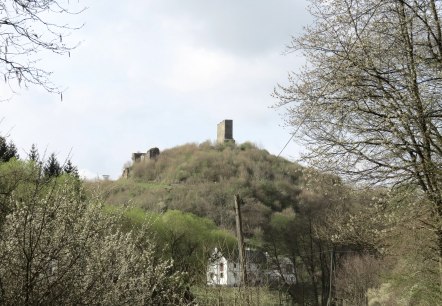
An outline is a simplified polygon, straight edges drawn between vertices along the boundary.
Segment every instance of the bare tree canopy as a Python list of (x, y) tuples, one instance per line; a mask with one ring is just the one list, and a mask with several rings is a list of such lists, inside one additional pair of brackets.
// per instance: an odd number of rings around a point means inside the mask
[(320, 168), (361, 180), (373, 183), (417, 183), (437, 207), (439, 215), (442, 216), (442, 35), (440, 16), (442, 5), (441, 1), (435, 0), (416, 1), (411, 0), (311, 0), (311, 12), (315, 19), (313, 25), (307, 27), (303, 36), (294, 38), (288, 51), (301, 51), (309, 62), (300, 72), (290, 74), (288, 86), (281, 85), (274, 91), (279, 100), (278, 105), (288, 107), (287, 123), (299, 129), (299, 135), (306, 143), (309, 149), (307, 158)]
[(73, 11), (68, 8), (70, 1), (44, 0), (0, 0), (0, 72), (3, 76), (4, 82), (8, 84), (14, 90), (15, 84), (27, 86), (31, 84), (40, 86), (51, 92), (60, 92), (58, 88), (51, 82), (50, 77), (51, 72), (47, 70), (39, 65), (39, 59), (37, 55), (43, 51), (48, 51), (59, 54), (70, 54), (70, 50), (74, 47), (66, 44), (64, 38), (70, 34), (70, 32), (77, 28), (64, 24), (60, 24), (54, 21), (58, 15), (63, 16), (80, 13), (82, 9), (78, 11)]

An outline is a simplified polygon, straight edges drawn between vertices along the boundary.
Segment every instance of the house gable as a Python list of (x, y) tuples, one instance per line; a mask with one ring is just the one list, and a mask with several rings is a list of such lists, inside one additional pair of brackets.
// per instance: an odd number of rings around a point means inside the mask
[[(248, 249), (250, 250), (246, 250), (246, 264), (248, 283), (256, 285), (274, 283), (296, 284), (296, 279), (294, 274), (293, 265), (290, 259), (286, 257), (278, 257), (279, 264), (277, 265), (271, 260), (268, 255), (262, 252)], [(210, 257), (207, 268), (207, 285), (236, 286), (240, 285), (240, 265), (237, 258), (233, 256), (231, 258), (224, 256), (216, 247)]]

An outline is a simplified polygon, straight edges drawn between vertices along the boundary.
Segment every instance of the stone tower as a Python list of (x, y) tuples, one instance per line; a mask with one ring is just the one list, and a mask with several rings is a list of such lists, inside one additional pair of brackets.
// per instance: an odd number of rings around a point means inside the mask
[(233, 120), (229, 120), (228, 119), (221, 121), (217, 126), (217, 143), (221, 144), (230, 141), (234, 142), (233, 135)]

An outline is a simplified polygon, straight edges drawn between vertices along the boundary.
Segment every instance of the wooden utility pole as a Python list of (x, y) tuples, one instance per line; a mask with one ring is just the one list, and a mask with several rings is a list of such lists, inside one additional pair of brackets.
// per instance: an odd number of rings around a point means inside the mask
[(240, 284), (241, 286), (245, 286), (247, 281), (246, 264), (245, 255), (244, 242), (242, 228), (242, 221), (240, 205), (241, 203), (241, 199), (237, 193), (235, 196), (235, 205), (236, 225), (237, 237), (239, 253), (240, 267)]
[(333, 264), (333, 248), (330, 252), (330, 261), (329, 284), (329, 294), (327, 302), (327, 306), (331, 305), (332, 291), (332, 282)]

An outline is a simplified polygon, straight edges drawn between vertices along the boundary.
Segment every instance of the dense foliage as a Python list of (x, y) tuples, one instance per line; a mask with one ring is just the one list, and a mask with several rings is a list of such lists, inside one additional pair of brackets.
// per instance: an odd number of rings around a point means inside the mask
[[(234, 229), (233, 194), (238, 193), (245, 199), (242, 205), (247, 246), (267, 252), (274, 262), (287, 258), (293, 263), (297, 281), (295, 285), (283, 283), (276, 287), (300, 304), (324, 305), (345, 301), (353, 305), (362, 305), (368, 300), (397, 305), (411, 303), (415, 305), (438, 304), (441, 300), (438, 275), (436, 221), (432, 217), (431, 206), (420, 191), (410, 186), (398, 186), (394, 188), (363, 188), (345, 183), (337, 176), (302, 167), (271, 155), (249, 143), (236, 146), (232, 144), (218, 145), (204, 143), (200, 145), (190, 144), (166, 150), (158, 158), (134, 164), (129, 179), (114, 181), (89, 183), (89, 187), (99, 188), (106, 196), (106, 202), (116, 208), (128, 202), (138, 207), (130, 212), (131, 225), (144, 215), (149, 215), (158, 239), (164, 243), (167, 256), (176, 260), (176, 269), (188, 272), (187, 281), (193, 284), (204, 284), (207, 257), (213, 247), (223, 245), (227, 252), (235, 247), (233, 236), (224, 231), (217, 231), (215, 225), (232, 233)], [(224, 245), (221, 241), (231, 241)]]
[[(359, 188), (345, 183), (337, 176), (323, 173), (277, 158), (249, 143), (237, 146), (232, 144), (218, 145), (205, 144), (190, 144), (166, 150), (158, 158), (133, 165), (130, 178), (116, 181), (88, 182), (85, 190), (70, 160), (56, 175), (46, 175), (43, 167), (51, 162), (39, 161), (36, 147), (28, 161), (20, 161), (18, 156), (0, 164), (0, 304), (168, 304), (190, 303), (195, 297), (186, 286), (192, 286), (198, 300), (224, 299), (212, 291), (200, 290), (206, 279), (206, 265), (215, 246), (230, 255), (237, 253), (236, 240), (233, 235), (234, 223), (233, 194), (241, 194), (247, 246), (264, 251), (278, 268), (288, 259), (293, 263), (297, 284), (281, 282), (268, 284), (299, 304), (324, 305), (344, 302), (363, 306), (367, 301), (397, 305), (437, 305), (442, 301), (439, 280), (437, 241), (438, 224), (432, 206), (423, 193), (411, 186), (404, 185), (393, 188)], [(260, 289), (243, 291), (246, 300), (260, 300)], [(94, 194), (98, 191), (106, 197), (106, 205)], [(58, 163), (53, 154), (52, 163)]]
[(169, 209), (176, 209), (212, 219), (216, 224), (222, 228), (234, 230), (234, 217), (233, 202), (235, 193), (239, 193), (243, 199), (244, 223), (244, 228), (247, 238), (260, 233), (261, 226), (270, 220), (272, 212), (279, 212), (289, 208), (296, 208), (299, 191), (299, 178), (301, 174), (301, 167), (282, 158), (277, 158), (249, 143), (237, 146), (229, 144), (223, 145), (212, 145), (208, 142), (199, 145), (191, 144), (176, 147), (162, 152), (158, 158), (134, 164), (131, 171), (130, 180), (123, 179), (103, 186), (107, 196), (107, 203), (119, 205), (130, 201), (133, 205), (147, 210), (158, 211), (165, 211)]
[[(215, 247), (221, 248), (229, 252), (233, 252), (237, 246), (235, 237), (230, 233), (217, 227), (212, 220), (206, 218), (202, 218), (190, 213), (186, 213), (178, 210), (169, 210), (164, 213), (147, 212), (138, 208), (132, 208), (125, 211), (123, 222), (125, 230), (138, 230), (144, 226), (148, 226), (151, 232), (155, 233), (153, 239), (158, 247), (158, 253), (161, 253), (163, 258), (171, 259), (174, 264), (172, 269), (177, 272), (185, 273), (183, 277), (187, 284), (203, 284), (206, 280), (205, 271), (209, 256)], [(115, 211), (116, 207), (106, 207), (110, 211)]]
[[(442, 109), (441, 97), (442, 79), (440, 73), (442, 69), (442, 2), (437, 0), (414, 1), (410, 0), (355, 0), (351, 1), (331, 0), (311, 0), (310, 12), (314, 21), (300, 36), (294, 37), (289, 47), (289, 52), (300, 51), (308, 63), (290, 75), (287, 85), (279, 86), (275, 91), (279, 104), (287, 109), (287, 121), (297, 132), (297, 138), (308, 146), (306, 157), (315, 167), (372, 185), (381, 185), (387, 188), (406, 185), (414, 192), (425, 195), (426, 199), (413, 202), (422, 205), (420, 209), (423, 213), (432, 205), (433, 216), (438, 216), (437, 220), (422, 222), (430, 237), (438, 231), (439, 263), (442, 267)], [(436, 282), (442, 292), (442, 268)], [(406, 206), (408, 199), (401, 202)]]
[(146, 226), (142, 226), (135, 231), (120, 230), (124, 219), (121, 213), (107, 213), (100, 199), (92, 196), (86, 197), (75, 176), (66, 174), (58, 177), (50, 178), (43, 176), (40, 164), (32, 161), (26, 162), (14, 159), (8, 162), (0, 162), (0, 305), (7, 305), (135, 305), (159, 305), (184, 303), (185, 290), (181, 273), (172, 271), (172, 261), (163, 259), (152, 239), (152, 231)]

